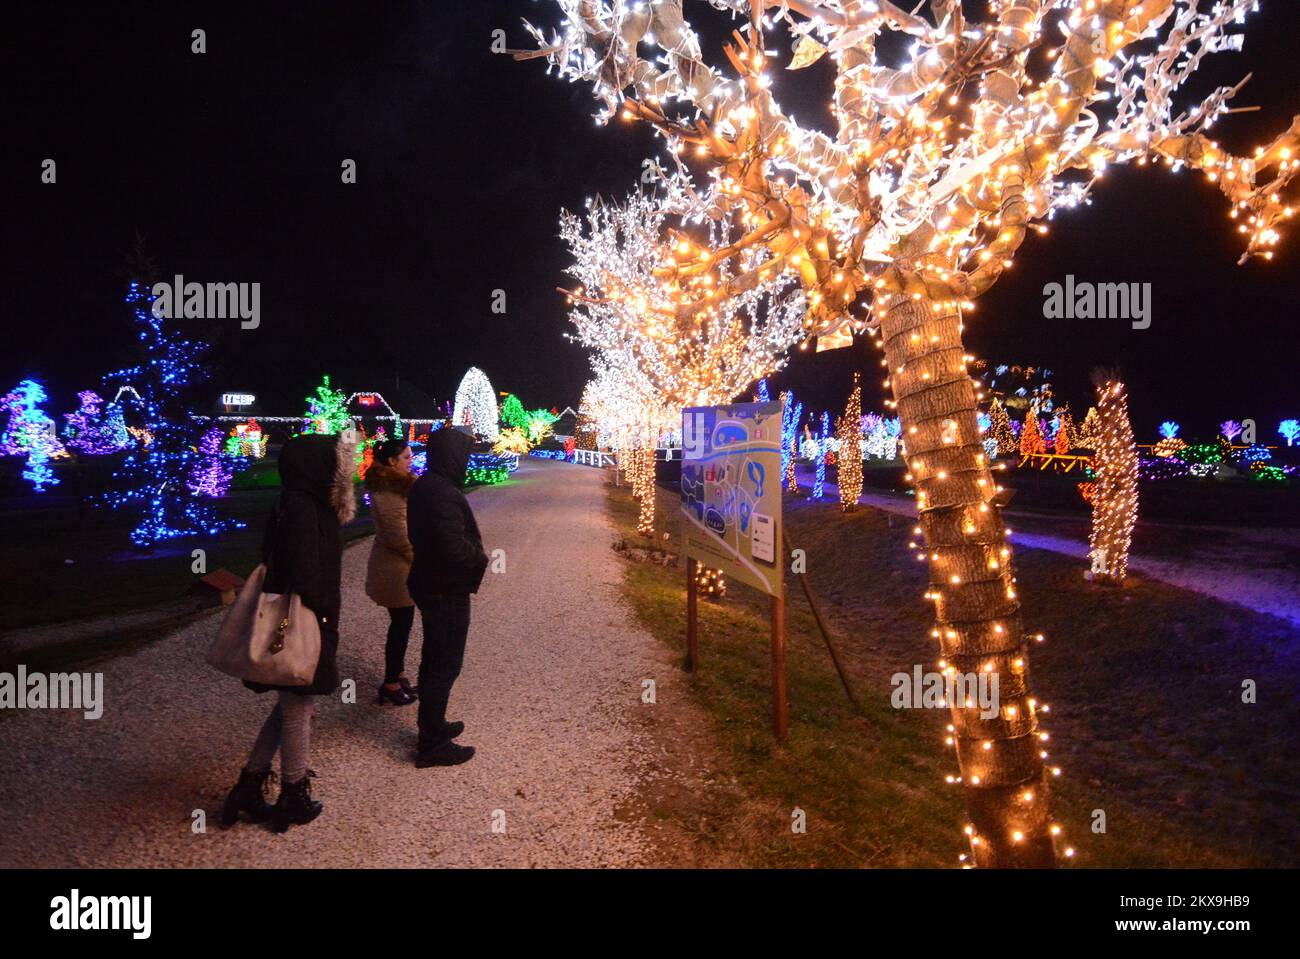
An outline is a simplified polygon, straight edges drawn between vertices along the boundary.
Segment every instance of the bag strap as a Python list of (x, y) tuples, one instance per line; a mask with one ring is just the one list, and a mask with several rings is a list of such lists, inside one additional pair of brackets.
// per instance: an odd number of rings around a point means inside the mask
[(266, 577), (270, 578), (274, 576), (275, 566), (275, 557), (279, 547), (283, 509), (282, 497), (276, 500), (269, 519), (268, 540), (265, 559)]

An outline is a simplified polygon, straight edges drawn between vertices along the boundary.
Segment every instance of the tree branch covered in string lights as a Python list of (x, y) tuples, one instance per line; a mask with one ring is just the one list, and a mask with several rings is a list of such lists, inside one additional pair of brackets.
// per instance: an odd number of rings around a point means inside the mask
[[(621, 205), (592, 201), (585, 219), (566, 211), (561, 218), (561, 238), (568, 244), (573, 260), (567, 271), (580, 285), (564, 292), (569, 298), (575, 340), (601, 354), (612, 365), (644, 379), (661, 405), (671, 409), (728, 402), (761, 377), (780, 367), (787, 352), (801, 338), (805, 301), (796, 279), (781, 272), (751, 285), (747, 278), (772, 258), (762, 247), (751, 247), (719, 262), (715, 270), (683, 273), (678, 266), (711, 255), (713, 250), (731, 245), (732, 229), (727, 218), (709, 219), (718, 206), (715, 192), (696, 197), (682, 176), (665, 177), (660, 191), (631, 194)], [(687, 223), (700, 224), (707, 240), (699, 246), (680, 227)]]
[[(975, 866), (1045, 866), (1055, 861), (1034, 698), (1030, 693), (1015, 580), (976, 416), (977, 395), (962, 342), (963, 313), (1008, 270), (1030, 229), (1043, 232), (1056, 211), (1087, 202), (1108, 166), (1120, 162), (1197, 169), (1223, 193), (1246, 243), (1243, 258), (1273, 256), (1283, 220), (1293, 215), (1294, 179), (1300, 167), (1300, 118), (1249, 156), (1235, 156), (1207, 136), (1214, 123), (1230, 112), (1243, 84), (1218, 88), (1196, 103), (1175, 102), (1207, 55), (1242, 45), (1231, 29), (1258, 5), (1252, 0), (1144, 0), (999, 0), (982, 19), (968, 17), (960, 0), (922, 0), (911, 12), (886, 0), (697, 0), (691, 9), (735, 17), (723, 67), (707, 64), (682, 0), (554, 0), (563, 22), (550, 32), (528, 24), (538, 49), (514, 52), (518, 59), (542, 58), (563, 78), (593, 84), (602, 122), (618, 115), (656, 127), (682, 173), (688, 161), (705, 164), (712, 219), (736, 224), (736, 236), (719, 245), (702, 229), (688, 242), (692, 255), (657, 265), (655, 275), (681, 290), (749, 255), (708, 300), (739, 294), (784, 272), (797, 277), (808, 301), (803, 331), (823, 348), (848, 344), (853, 331), (874, 327), (883, 348), (921, 518), (937, 620), (934, 634), (947, 661), (978, 669), (997, 669), (1015, 692), (1000, 715), (988, 721), (954, 705), (953, 724)], [(798, 124), (782, 110), (772, 91), (770, 70), (782, 55), (769, 44), (784, 33), (794, 46), (786, 68), (798, 70), (825, 58), (834, 65), (833, 134)], [(907, 49), (902, 64), (883, 62), (900, 38)]]

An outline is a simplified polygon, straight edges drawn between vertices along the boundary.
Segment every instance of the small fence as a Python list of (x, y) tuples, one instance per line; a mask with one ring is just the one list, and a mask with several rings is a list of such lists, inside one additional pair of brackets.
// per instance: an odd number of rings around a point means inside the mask
[[(574, 453), (576, 464), (601, 468), (617, 466), (616, 453), (600, 451), (577, 449)], [(682, 459), (682, 450), (678, 448), (661, 447), (656, 449), (656, 461), (669, 462)]]
[(614, 467), (616, 463), (614, 454), (606, 452), (592, 450), (576, 449), (574, 452), (575, 464), (599, 468)]
[(1091, 457), (1076, 455), (1048, 453), (1044, 454), (1026, 454), (1020, 460), (1019, 467), (1023, 468), (1028, 465), (1042, 471), (1053, 471), (1067, 473), (1078, 467), (1082, 473), (1084, 468), (1091, 461)]

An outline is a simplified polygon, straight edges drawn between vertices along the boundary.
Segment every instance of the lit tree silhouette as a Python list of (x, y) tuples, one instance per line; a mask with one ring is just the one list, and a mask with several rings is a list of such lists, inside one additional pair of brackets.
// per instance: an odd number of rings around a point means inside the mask
[(130, 536), (135, 545), (148, 548), (161, 541), (185, 536), (212, 535), (244, 525), (221, 514), (205, 497), (190, 489), (191, 474), (200, 459), (194, 448), (198, 432), (186, 409), (191, 389), (209, 375), (202, 361), (207, 345), (185, 339), (165, 328), (165, 321), (152, 310), (153, 297), (142, 282), (132, 280), (126, 297), (143, 357), (139, 364), (108, 375), (106, 381), (133, 384), (145, 430), (152, 438), (146, 445), (131, 449), (113, 475), (114, 488), (98, 499), (112, 509), (133, 513), (138, 520)]
[(63, 445), (57, 438), (54, 422), (39, 408), (48, 398), (42, 386), (34, 380), (25, 379), (11, 392), (0, 398), (0, 413), (7, 413), (7, 422), (0, 436), (0, 455), (20, 455), (26, 458), (22, 477), (32, 483), (35, 492), (43, 493), (46, 486), (58, 485), (59, 481), (49, 466), (49, 460), (67, 456)]

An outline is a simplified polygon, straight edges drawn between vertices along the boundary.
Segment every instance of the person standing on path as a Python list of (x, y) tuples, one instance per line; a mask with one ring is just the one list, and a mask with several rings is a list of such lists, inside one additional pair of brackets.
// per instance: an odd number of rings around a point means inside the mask
[(463, 722), (447, 723), (446, 710), (451, 689), (461, 670), (470, 620), (470, 595), (477, 592), (488, 564), (475, 518), (463, 491), (472, 442), (468, 434), (447, 426), (430, 435), (427, 451), (427, 470), (413, 485), (408, 502), (408, 534), (415, 553), (407, 583), (410, 593), (421, 612), (424, 637), (418, 680), (419, 703), (418, 716), (419, 740), (415, 764), (419, 768), (455, 765), (468, 761), (474, 754), (473, 747), (460, 745), (453, 740), (463, 731)]
[(392, 439), (379, 445), (365, 477), (375, 529), (375, 534), (368, 562), (365, 589), (366, 595), (377, 604), (387, 609), (390, 621), (385, 649), (385, 678), (378, 691), (378, 702), (402, 706), (414, 703), (417, 697), (405, 673), (405, 659), (416, 607), (406, 585), (413, 557), (413, 550), (407, 532), (407, 498), (417, 478), (410, 472), (411, 452), (406, 440)]
[[(226, 800), (221, 821), (232, 826), (242, 813), (257, 823), (270, 820), (276, 831), (312, 821), (322, 812), (323, 804), (312, 799), (308, 764), (314, 697), (333, 693), (340, 683), (337, 664), (338, 624), (341, 602), (341, 526), (355, 517), (356, 507), (353, 483), (356, 447), (351, 431), (336, 436), (312, 434), (294, 437), (283, 446), (278, 462), (282, 492), (263, 539), (263, 561), (267, 566), (264, 593), (295, 593), (318, 620), (321, 637), (320, 659), (310, 685), (277, 687), (245, 682), (255, 692), (275, 691), (279, 700), (262, 727), (241, 776)], [(275, 806), (267, 806), (263, 794), (277, 749), (281, 758), (281, 793)]]

